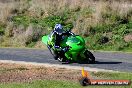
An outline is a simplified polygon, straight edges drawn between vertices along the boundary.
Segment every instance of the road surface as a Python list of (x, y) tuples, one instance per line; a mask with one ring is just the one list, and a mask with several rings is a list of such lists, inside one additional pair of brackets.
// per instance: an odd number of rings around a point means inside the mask
[[(72, 66), (80, 66), (94, 68), (104, 69), (118, 71), (132, 72), (132, 53), (115, 52), (93, 52), (93, 53), (96, 58), (96, 63), (94, 64), (79, 64), (77, 63), (67, 64), (65, 65)], [(58, 64), (63, 65), (63, 64), (55, 60), (54, 60), (52, 56), (48, 50), (31, 49), (22, 49), (4, 48), (0, 48), (0, 60), (8, 60), (17, 61), (32, 62), (43, 63)]]

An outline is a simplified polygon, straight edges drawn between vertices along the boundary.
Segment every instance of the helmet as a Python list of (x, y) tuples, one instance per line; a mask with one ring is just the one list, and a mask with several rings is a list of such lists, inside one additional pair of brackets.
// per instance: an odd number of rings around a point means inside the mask
[(54, 28), (54, 30), (57, 34), (61, 35), (64, 31), (62, 25), (60, 24), (56, 24)]
[(62, 29), (62, 25), (60, 24), (56, 24), (55, 27), (55, 29)]

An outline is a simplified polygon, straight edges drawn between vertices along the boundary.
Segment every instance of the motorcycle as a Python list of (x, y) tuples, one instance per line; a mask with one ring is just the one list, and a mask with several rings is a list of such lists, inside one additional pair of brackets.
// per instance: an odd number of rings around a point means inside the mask
[[(62, 39), (60, 43), (60, 46), (61, 50), (56, 50), (54, 47), (54, 42), (51, 41), (51, 34), (47, 35), (46, 35), (42, 37), (42, 41), (45, 45), (46, 43), (46, 45), (51, 53), (55, 59), (56, 60), (60, 61), (61, 62), (68, 62), (66, 61), (70, 62), (74, 61), (72, 62), (85, 63), (83, 62), (88, 63), (95, 63), (95, 58), (93, 54), (85, 47), (85, 41), (81, 36), (73, 34), (74, 35), (64, 35), (63, 34)], [(62, 48), (63, 49), (65, 48), (69, 49), (65, 52), (62, 52)]]

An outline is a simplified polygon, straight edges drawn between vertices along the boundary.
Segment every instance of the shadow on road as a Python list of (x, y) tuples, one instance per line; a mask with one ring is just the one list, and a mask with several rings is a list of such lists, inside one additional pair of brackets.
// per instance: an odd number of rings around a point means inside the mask
[(97, 61), (93, 64), (119, 64), (123, 62), (103, 62)]
[(74, 62), (72, 63), (84, 64), (121, 64), (123, 62), (117, 62), (111, 61), (113, 62), (109, 61), (110, 62), (106, 61), (108, 62), (105, 61), (101, 62), (102, 61), (95, 61), (95, 63), (89, 63), (85, 62), (81, 61), (83, 62)]

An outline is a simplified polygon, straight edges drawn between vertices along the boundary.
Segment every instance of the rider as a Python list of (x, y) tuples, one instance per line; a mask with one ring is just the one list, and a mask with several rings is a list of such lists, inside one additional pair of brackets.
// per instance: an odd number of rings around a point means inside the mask
[[(62, 25), (60, 24), (56, 24), (53, 31), (52, 32), (51, 37), (54, 38), (54, 43), (55, 41), (54, 48), (56, 49), (60, 49), (60, 41), (62, 40), (62, 36), (65, 35), (74, 35), (72, 32), (68, 31), (66, 33), (65, 29), (64, 31)], [(66, 47), (62, 49), (65, 53), (68, 49), (68, 47)]]

